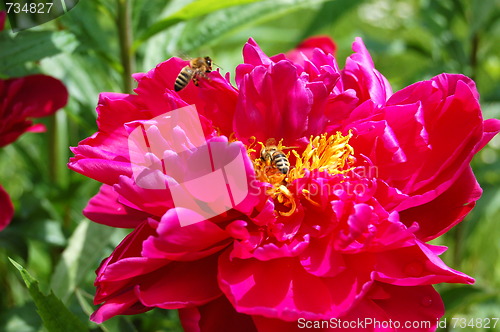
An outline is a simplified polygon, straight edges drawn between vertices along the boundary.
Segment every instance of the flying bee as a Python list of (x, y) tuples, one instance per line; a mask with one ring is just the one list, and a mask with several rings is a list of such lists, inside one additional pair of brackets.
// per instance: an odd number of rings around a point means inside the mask
[(288, 159), (284, 153), (280, 150), (276, 144), (276, 140), (273, 138), (269, 138), (266, 142), (265, 146), (261, 150), (261, 159), (274, 167), (283, 174), (286, 175), (288, 174), (290, 168), (290, 164)]
[(206, 73), (212, 72), (212, 61), (210, 57), (206, 56), (207, 57), (199, 57), (192, 59), (188, 65), (182, 68), (176, 79), (174, 88), (177, 92), (181, 90), (186, 87), (191, 80), (197, 87), (198, 85), (199, 78), (207, 78)]

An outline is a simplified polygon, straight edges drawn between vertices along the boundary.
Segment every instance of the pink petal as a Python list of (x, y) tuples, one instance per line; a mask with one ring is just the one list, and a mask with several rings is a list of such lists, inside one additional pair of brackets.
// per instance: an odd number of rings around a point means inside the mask
[(5, 23), (6, 19), (6, 15), (7, 16), (5, 11), (0, 11), (0, 30), (1, 32), (4, 28)]
[(148, 306), (153, 306), (168, 309), (174, 309), (201, 305), (209, 302), (221, 296), (221, 292), (217, 284), (217, 265), (218, 255), (213, 255), (202, 259), (191, 262), (173, 262), (141, 279), (141, 284), (137, 287), (136, 292), (143, 305)]
[(178, 94), (173, 92), (175, 81), (182, 68), (190, 63), (178, 58), (170, 58), (170, 59), (157, 65), (156, 67), (145, 74), (135, 75), (135, 77), (138, 81), (138, 86), (134, 91), (138, 94), (136, 105), (141, 105), (143, 110), (147, 110), (151, 113), (147, 118), (152, 118), (163, 113), (189, 105), (179, 97)]
[(375, 303), (386, 312), (388, 317), (394, 321), (399, 321), (402, 327), (407, 322), (428, 322), (427, 327), (421, 325), (420, 331), (435, 331), (438, 319), (443, 316), (445, 309), (442, 301), (439, 295), (432, 286), (425, 286), (403, 287), (383, 284), (381, 286), (385, 292), (389, 294), (389, 298), (386, 299), (374, 300)]
[[(396, 184), (405, 193), (420, 197), (416, 201), (408, 200), (400, 208), (407, 208), (419, 204), (430, 201), (450, 187), (469, 164), (473, 155), (482, 144), (483, 128), (480, 108), (476, 98), (477, 94), (469, 79), (461, 75), (442, 74), (429, 81), (420, 82), (406, 88), (394, 94), (389, 101), (388, 105), (415, 103), (421, 103), (424, 118), (418, 117), (418, 122), (423, 124), (426, 134), (415, 135), (415, 132), (407, 131), (410, 137), (428, 142), (428, 149), (422, 149), (423, 145), (409, 146), (405, 152), (409, 162), (406, 168), (408, 172), (412, 171), (412, 175), (404, 183)], [(401, 126), (396, 118), (390, 122), (391, 128)], [(402, 130), (400, 136), (405, 133)]]
[(243, 138), (254, 136), (259, 140), (264, 142), (271, 137), (279, 139), (284, 138), (285, 142), (290, 142), (301, 136), (301, 133), (305, 130), (306, 118), (311, 109), (312, 94), (306, 87), (306, 83), (298, 77), (295, 67), (288, 61), (280, 61), (268, 69), (263, 66), (256, 67), (250, 74), (244, 76), (240, 86), (240, 92), (234, 120), (234, 128), (237, 136)]
[[(167, 258), (171, 260), (178, 260), (182, 261), (189, 260), (193, 260), (205, 257), (221, 250), (228, 245), (230, 241), (227, 233), (211, 221), (205, 220), (193, 211), (181, 208), (176, 208), (168, 211), (162, 218), (157, 229), (157, 235), (149, 237), (144, 243), (143, 255), (147, 257), (158, 258)], [(180, 225), (179, 219), (187, 218), (202, 218), (202, 221), (185, 226)]]
[(400, 212), (401, 220), (407, 225), (417, 221), (420, 227), (416, 234), (422, 241), (429, 241), (443, 234), (460, 222), (472, 209), (475, 205), (475, 202), (480, 198), (482, 191), (470, 167), (468, 167), (452, 185), (449, 189), (444, 192), (428, 203), (415, 206), (415, 207), (404, 210)]
[(482, 139), (480, 143), (477, 147), (477, 151), (478, 151), (484, 147), (494, 136), (500, 132), (500, 120), (498, 119), (486, 119), (483, 124), (484, 128), (483, 135)]
[(140, 303), (135, 295), (133, 290), (129, 290), (109, 300), (104, 304), (99, 307), (90, 317), (90, 320), (94, 322), (99, 324), (117, 315), (132, 315), (142, 313), (148, 311), (152, 309), (144, 306)]
[(9, 196), (2, 186), (0, 186), (0, 231), (4, 229), (4, 228), (8, 226), (14, 214), (14, 209), (11, 201)]
[(332, 245), (330, 237), (325, 237), (317, 239), (313, 239), (308, 247), (300, 257), (301, 259), (301, 264), (308, 273), (321, 277), (334, 277), (345, 270), (347, 268), (342, 254), (334, 250), (334, 246)]
[(363, 294), (371, 282), (368, 275), (353, 268), (347, 270), (334, 278), (319, 278), (307, 273), (295, 258), (284, 258), (267, 261), (260, 261), (253, 259), (236, 259), (230, 260), (228, 254), (224, 253), (220, 258), (219, 265), (219, 286), (238, 312), (254, 315), (276, 318), (287, 321), (293, 321), (301, 317), (312, 319), (326, 319), (340, 315), (349, 309)]
[(346, 65), (342, 71), (342, 78), (344, 85), (344, 89), (353, 89), (355, 90), (360, 101), (364, 101), (370, 99), (374, 101), (376, 105), (383, 106), (388, 98), (392, 95), (392, 89), (386, 78), (375, 69), (372, 59), (361, 38), (357, 37), (352, 47), (355, 53), (350, 56), (346, 61)]
[(196, 108), (199, 113), (212, 121), (212, 125), (219, 131), (219, 134), (229, 137), (234, 131), (232, 127), (233, 119), (238, 97), (238, 90), (232, 86), (229, 81), (222, 77), (218, 71), (213, 71), (208, 76), (208, 80), (201, 80), (198, 87), (190, 85), (181, 91), (184, 100), (189, 104), (195, 104)]
[[(415, 286), (409, 287), (388, 285), (381, 283), (375, 283), (369, 295), (361, 301), (346, 315), (340, 318), (345, 322), (354, 322), (354, 328), (341, 330), (351, 331), (394, 332), (408, 329), (410, 331), (435, 331), (438, 319), (444, 314), (444, 306), (438, 293), (434, 290), (432, 286)], [(339, 328), (330, 330), (336, 332)], [(401, 328), (394, 328), (398, 326)]]
[(106, 185), (102, 185), (98, 194), (93, 197), (83, 211), (83, 214), (88, 218), (95, 222), (113, 227), (126, 228), (134, 228), (149, 217), (149, 214), (140, 211), (119, 203), (119, 195), (115, 192), (111, 186)]
[(5, 80), (0, 80), (0, 147), (11, 143), (31, 127), (32, 121), (28, 118), (34, 118), (43, 117), (51, 115), (66, 105), (68, 98), (68, 93), (65, 86), (58, 80), (49, 76), (38, 74), (17, 78), (13, 78)]
[(249, 39), (243, 48), (243, 59), (245, 64), (250, 64), (254, 66), (263, 65), (269, 65), (273, 62), (269, 58), (260, 48), (253, 38), (249, 38)]
[(186, 332), (216, 331), (225, 332), (232, 332), (236, 331), (240, 332), (257, 332), (251, 317), (247, 315), (236, 312), (228, 300), (223, 295), (217, 299), (206, 304), (195, 308), (185, 308), (179, 309), (179, 316), (183, 327)]
[(286, 58), (299, 65), (304, 66), (305, 61), (308, 59), (312, 59), (314, 54), (315, 50), (320, 50), (326, 54), (335, 54), (337, 47), (333, 40), (328, 36), (314, 36), (304, 40), (294, 49), (290, 51), (285, 54)]
[(466, 283), (470, 284), (474, 282), (474, 279), (460, 272), (454, 270), (446, 266), (437, 256), (434, 252), (423, 243), (417, 241), (417, 245), (379, 253), (375, 256), (377, 261), (375, 279), (382, 282), (402, 286), (409, 286), (426, 285), (446, 282), (449, 283)]

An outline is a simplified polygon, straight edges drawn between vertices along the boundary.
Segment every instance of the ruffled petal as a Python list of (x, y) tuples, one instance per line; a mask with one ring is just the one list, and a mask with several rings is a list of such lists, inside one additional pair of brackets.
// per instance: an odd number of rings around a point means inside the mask
[(472, 284), (474, 279), (460, 272), (447, 267), (441, 259), (433, 252), (432, 247), (417, 240), (417, 245), (409, 247), (378, 253), (376, 256), (377, 265), (375, 269), (376, 272), (374, 276), (376, 280), (395, 285), (404, 286), (413, 286), (434, 284), (441, 283), (465, 283)]
[(344, 89), (352, 89), (356, 91), (356, 94), (360, 101), (371, 100), (378, 106), (384, 106), (387, 100), (392, 94), (392, 89), (386, 78), (379, 72), (375, 69), (373, 61), (361, 38), (357, 37), (354, 42), (352, 47), (354, 52), (346, 61), (346, 65), (342, 71), (342, 80)]
[(124, 228), (135, 228), (149, 217), (149, 214), (145, 213), (142, 211), (134, 209), (122, 204), (118, 201), (120, 196), (115, 192), (111, 186), (106, 185), (102, 185), (98, 194), (91, 199), (83, 211), (83, 213), (86, 217), (95, 222), (113, 227)]
[(137, 295), (143, 305), (157, 307), (167, 309), (173, 309), (189, 307), (201, 305), (209, 302), (221, 296), (221, 292), (217, 284), (217, 255), (210, 256), (193, 262), (172, 262), (160, 269), (142, 278), (139, 285), (136, 288)]
[(429, 241), (441, 235), (463, 220), (463, 219), (472, 209), (475, 205), (475, 202), (480, 198), (482, 191), (470, 167), (469, 166), (460, 176), (450, 188), (430, 202), (407, 209), (400, 212), (401, 219), (406, 225), (417, 222), (420, 230), (415, 233), (422, 241)]
[(238, 312), (254, 315), (259, 315), (289, 321), (294, 321), (301, 317), (309, 319), (326, 319), (339, 316), (346, 312), (362, 295), (369, 287), (371, 282), (369, 274), (359, 271), (355, 264), (335, 278), (318, 278), (306, 272), (296, 259), (290, 258), (284, 258), (267, 261), (260, 261), (253, 259), (229, 259), (229, 255), (226, 253), (220, 256), (219, 267), (219, 286)]
[(48, 116), (53, 114), (59, 109), (65, 106), (68, 100), (68, 93), (66, 88), (61, 81), (47, 75), (36, 74), (18, 78), (13, 78), (5, 80), (0, 80), (0, 147), (4, 146), (11, 143), (17, 139), (20, 135), (29, 130), (32, 125), (30, 118), (36, 118)]

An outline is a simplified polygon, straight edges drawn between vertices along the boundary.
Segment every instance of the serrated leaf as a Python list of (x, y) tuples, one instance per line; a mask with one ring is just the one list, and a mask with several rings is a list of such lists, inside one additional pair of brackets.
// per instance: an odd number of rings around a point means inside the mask
[(38, 281), (31, 276), (25, 268), (10, 258), (9, 257), (10, 262), (14, 265), (21, 275), (37, 308), (37, 311), (43, 322), (46, 329), (50, 332), (65, 332), (70, 331), (75, 332), (84, 331), (88, 331), (86, 325), (77, 318), (73, 313), (69, 311), (59, 299), (51, 292), (47, 295), (42, 293), (39, 288)]
[(198, 17), (226, 8), (236, 6), (262, 1), (263, 0), (197, 0), (187, 5), (173, 14), (157, 22), (147, 29), (134, 44), (134, 48), (136, 48), (143, 42), (154, 35), (164, 30), (177, 23)]
[(96, 269), (101, 259), (104, 249), (109, 242), (109, 240), (116, 229), (93, 223), (86, 219), (78, 225), (68, 242), (68, 245), (62, 254), (61, 259), (57, 265), (51, 281), (51, 287), (56, 295), (65, 303), (86, 277), (90, 271)]
[(46, 31), (26, 31), (20, 33), (14, 37), (6, 33), (0, 34), (0, 45), (3, 45), (0, 49), (0, 72), (7, 72), (7, 70), (15, 67), (22, 66), (27, 62), (40, 60), (46, 57), (52, 56), (64, 51), (70, 53), (75, 49), (78, 43), (74, 35), (66, 31), (58, 31), (54, 32)]

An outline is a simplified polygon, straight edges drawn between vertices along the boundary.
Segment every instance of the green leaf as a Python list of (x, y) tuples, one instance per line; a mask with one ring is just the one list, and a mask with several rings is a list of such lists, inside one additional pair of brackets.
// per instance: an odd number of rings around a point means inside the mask
[(37, 308), (38, 313), (42, 319), (44, 325), (49, 332), (65, 332), (70, 331), (74, 332), (83, 331), (88, 331), (87, 327), (71, 312), (63, 304), (52, 292), (48, 296), (42, 293), (39, 288), (38, 281), (31, 276), (25, 268), (10, 258), (9, 257), (10, 262), (18, 269), (22, 277)]
[(236, 8), (231, 8), (211, 14), (206, 17), (200, 22), (192, 22), (193, 26), (187, 25), (184, 32), (179, 39), (179, 43), (178, 48), (188, 55), (193, 51), (207, 45), (215, 43), (218, 40), (224, 38), (228, 34), (245, 26), (260, 23), (286, 15), (295, 11), (311, 9), (315, 6), (332, 0), (268, 0)]
[(68, 245), (64, 251), (52, 277), (51, 286), (54, 292), (63, 302), (67, 302), (69, 298), (78, 286), (82, 284), (89, 272), (97, 267), (101, 259), (103, 252), (116, 229), (91, 222), (85, 218), (78, 226), (68, 241)]
[(180, 22), (198, 17), (229, 7), (242, 5), (250, 3), (262, 1), (263, 0), (197, 0), (187, 5), (173, 14), (157, 22), (147, 29), (134, 44), (134, 50), (143, 42), (154, 35)]
[(0, 45), (3, 45), (0, 49), (0, 72), (4, 73), (8, 73), (12, 68), (21, 67), (27, 62), (40, 60), (46, 57), (52, 56), (64, 51), (70, 53), (75, 49), (78, 43), (74, 35), (68, 32), (64, 31), (48, 32), (50, 31), (25, 31), (18, 34), (14, 38), (12, 35), (5, 33), (0, 34)]

